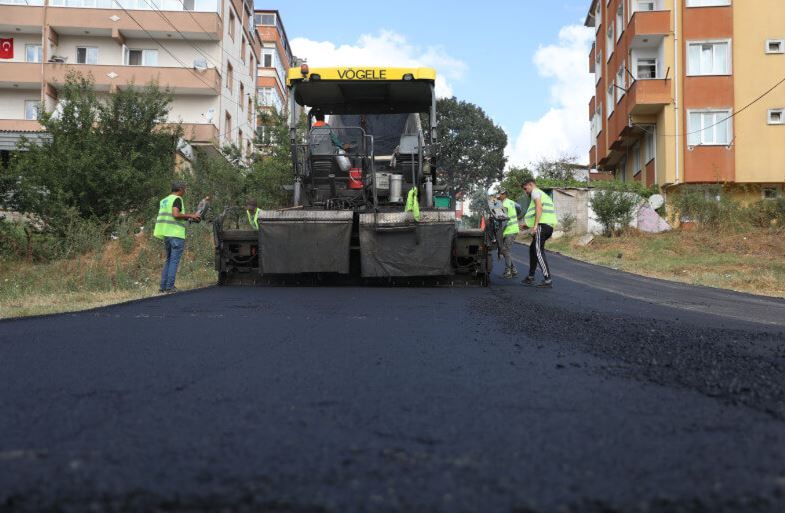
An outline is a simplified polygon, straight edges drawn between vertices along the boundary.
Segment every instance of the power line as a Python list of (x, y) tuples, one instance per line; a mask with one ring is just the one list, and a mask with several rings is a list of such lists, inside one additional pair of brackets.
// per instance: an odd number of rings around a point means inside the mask
[[(752, 101), (725, 118), (706, 127), (688, 132), (679, 135), (673, 134), (660, 134), (661, 137), (673, 137), (688, 136), (696, 134), (722, 124), (734, 118), (738, 115), (747, 110), (770, 94), (781, 85), (785, 82), (785, 76), (780, 81)], [(641, 125), (635, 124), (634, 126), (638, 127), (646, 133), (651, 134), (656, 134), (648, 130)]]

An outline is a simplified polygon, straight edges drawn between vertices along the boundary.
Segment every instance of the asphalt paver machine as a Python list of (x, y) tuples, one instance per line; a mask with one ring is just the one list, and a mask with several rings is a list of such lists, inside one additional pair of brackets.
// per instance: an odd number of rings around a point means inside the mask
[[(434, 200), (444, 198), (447, 186), (441, 182), (432, 158), (436, 138), (435, 70), (427, 68), (309, 68), (305, 66), (288, 70), (290, 131), (293, 174), (291, 206), (276, 210), (261, 210), (258, 216), (259, 231), (232, 230), (222, 215), (215, 222), (216, 264), (220, 283), (275, 285), (309, 285), (327, 283), (351, 283), (389, 285), (442, 285), (446, 286), (487, 285), (491, 264), (485, 231), (458, 228), (453, 204), (436, 204)], [(307, 108), (307, 134), (298, 129), (298, 120)], [(327, 123), (315, 122), (318, 113), (325, 114)]]

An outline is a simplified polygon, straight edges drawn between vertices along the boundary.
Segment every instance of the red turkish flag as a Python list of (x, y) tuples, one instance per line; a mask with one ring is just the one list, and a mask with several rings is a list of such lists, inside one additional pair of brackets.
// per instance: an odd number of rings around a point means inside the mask
[(0, 38), (0, 59), (13, 59), (14, 55), (14, 49), (13, 38)]

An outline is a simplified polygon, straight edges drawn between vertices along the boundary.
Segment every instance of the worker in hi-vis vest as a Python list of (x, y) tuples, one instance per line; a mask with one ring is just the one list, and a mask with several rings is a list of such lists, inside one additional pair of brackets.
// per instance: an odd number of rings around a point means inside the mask
[(254, 230), (259, 230), (259, 224), (258, 220), (259, 212), (262, 210), (258, 208), (256, 199), (251, 197), (247, 199), (246, 204), (246, 208), (245, 212), (249, 227)]
[(171, 194), (160, 201), (154, 232), (155, 237), (164, 241), (166, 250), (166, 260), (162, 272), (159, 293), (176, 293), (175, 282), (178, 265), (185, 247), (186, 229), (187, 220), (201, 221), (198, 214), (186, 214), (183, 199), (186, 189), (185, 183), (176, 182), (172, 184)]
[(524, 182), (523, 187), (530, 200), (524, 220), (528, 233), (532, 235), (532, 241), (530, 245), (530, 267), (528, 276), (521, 282), (526, 285), (533, 285), (535, 280), (535, 274), (538, 264), (543, 272), (544, 280), (536, 286), (542, 288), (548, 288), (552, 287), (551, 273), (545, 255), (545, 243), (552, 235), (557, 223), (557, 218), (553, 201), (548, 195), (537, 187), (534, 179), (529, 179)]
[(516, 277), (518, 273), (512, 259), (511, 250), (515, 240), (520, 230), (519, 225), (519, 218), (521, 211), (520, 205), (508, 198), (508, 192), (504, 189), (500, 189), (498, 197), (508, 217), (503, 233), (503, 238), (501, 252), (505, 262), (505, 271), (502, 278), (509, 279)]

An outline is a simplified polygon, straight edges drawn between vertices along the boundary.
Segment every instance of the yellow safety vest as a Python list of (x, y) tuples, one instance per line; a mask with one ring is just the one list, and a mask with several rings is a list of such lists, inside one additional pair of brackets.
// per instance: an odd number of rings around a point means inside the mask
[(257, 208), (253, 216), (252, 217), (250, 213), (246, 208), (246, 214), (250, 225), (254, 227), (254, 229), (258, 230), (259, 229), (258, 220), (258, 215), (261, 209)]
[(505, 228), (503, 234), (504, 237), (511, 236), (519, 233), (520, 230), (515, 202), (508, 198), (503, 201), (502, 206), (506, 209), (508, 220)]
[(173, 237), (182, 239), (186, 239), (186, 220), (176, 219), (172, 213), (174, 203), (176, 199), (180, 198), (182, 205), (181, 214), (185, 213), (185, 205), (180, 196), (174, 194), (170, 194), (159, 202), (159, 211), (154, 230), (154, 236), (159, 239), (163, 239), (166, 237)]
[[(556, 228), (557, 222), (557, 218), (553, 201), (546, 193), (537, 188), (533, 191), (541, 191), (542, 212), (540, 220), (540, 224), (546, 224)], [(533, 228), (536, 220), (536, 202), (532, 199), (529, 204), (525, 217), (525, 223), (529, 228)]]

